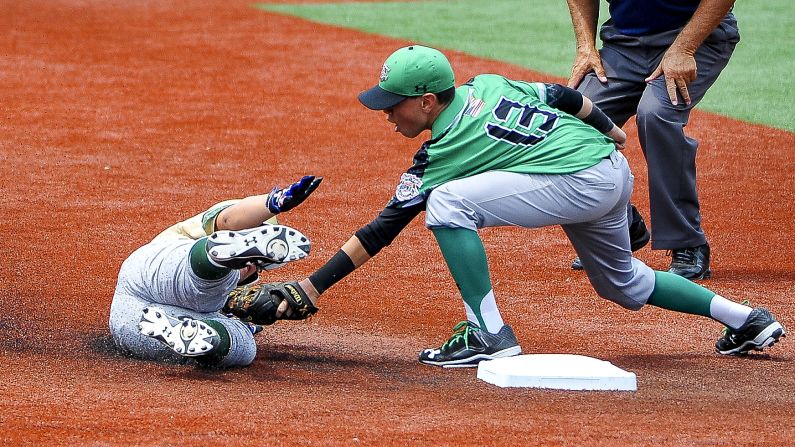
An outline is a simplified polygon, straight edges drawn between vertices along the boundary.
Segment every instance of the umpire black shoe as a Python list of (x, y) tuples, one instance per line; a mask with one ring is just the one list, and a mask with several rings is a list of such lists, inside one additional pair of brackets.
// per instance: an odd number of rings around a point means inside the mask
[(421, 352), (419, 358), (420, 363), (436, 366), (448, 367), (476, 367), (480, 361), (513, 356), (521, 354), (521, 349), (510, 326), (504, 325), (497, 334), (492, 334), (487, 331), (483, 331), (478, 325), (468, 321), (462, 321), (455, 326), (453, 336), (438, 349), (426, 349)]
[(710, 259), (710, 246), (706, 243), (703, 245), (695, 247), (671, 250), (672, 261), (668, 272), (676, 274), (690, 280), (708, 279), (711, 275), (711, 271), (709, 267)]
[(629, 230), (631, 249), (634, 252), (639, 250), (648, 244), (651, 236), (645, 224), (644, 220), (634, 205), (631, 205), (632, 221), (629, 226)]
[(238, 231), (231, 231), (223, 230), (212, 233), (207, 239), (206, 247), (209, 260), (216, 265), (232, 269), (239, 269), (254, 263), (260, 269), (268, 269), (276, 265), (305, 258), (309, 253), (311, 244), (308, 238), (300, 232), (292, 228), (280, 225), (265, 225), (257, 228)]
[[(634, 205), (631, 205), (633, 217), (633, 219), (629, 227), (631, 250), (633, 252), (637, 251), (647, 245), (650, 240), (650, 234), (641, 215), (637, 210)], [(583, 270), (583, 266), (579, 257), (575, 257), (571, 265), (572, 270)]]
[(761, 306), (753, 309), (749, 316), (740, 328), (733, 330), (727, 327), (723, 336), (717, 341), (715, 346), (718, 353), (726, 355), (743, 355), (753, 349), (761, 352), (765, 347), (770, 347), (786, 335), (785, 331), (782, 325), (778, 323), (769, 311)]

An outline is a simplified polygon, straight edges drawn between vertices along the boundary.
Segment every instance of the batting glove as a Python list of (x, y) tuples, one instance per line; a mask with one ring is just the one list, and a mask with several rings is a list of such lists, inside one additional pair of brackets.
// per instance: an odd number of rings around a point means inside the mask
[(323, 177), (305, 176), (288, 187), (283, 189), (276, 187), (269, 193), (267, 200), (267, 206), (270, 212), (277, 214), (292, 209), (302, 203), (321, 183)]

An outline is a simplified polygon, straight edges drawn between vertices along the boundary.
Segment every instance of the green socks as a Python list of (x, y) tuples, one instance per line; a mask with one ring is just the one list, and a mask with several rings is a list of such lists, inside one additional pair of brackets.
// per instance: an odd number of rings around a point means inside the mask
[(657, 307), (684, 313), (700, 315), (712, 318), (710, 311), (710, 305), (715, 293), (689, 280), (668, 272), (655, 271), (655, 287), (647, 303)]
[(196, 361), (202, 365), (207, 366), (214, 366), (220, 364), (228, 354), (231, 348), (231, 338), (228, 331), (224, 325), (217, 321), (209, 319), (203, 319), (202, 321), (218, 333), (220, 341), (219, 345), (208, 354), (196, 357)]
[(199, 278), (207, 280), (217, 280), (226, 276), (231, 270), (224, 267), (219, 267), (211, 263), (208, 257), (206, 249), (207, 238), (203, 237), (195, 242), (190, 251), (190, 265), (191, 269)]
[(481, 240), (476, 231), (460, 228), (433, 228), (432, 231), (437, 240), (439, 246), (453, 278), (464, 300), (477, 317), (479, 324), (482, 328), (486, 327), (481, 311), (481, 303), (485, 297), (492, 289), (486, 254)]
[[(465, 302), (474, 314), (482, 328), (487, 327), (484, 317), (490, 322), (497, 321), (491, 326), (501, 326), (501, 319), (491, 292), (492, 288), (486, 254), (481, 240), (476, 231), (460, 228), (433, 228), (432, 230), (453, 278)], [(717, 300), (711, 310), (715, 293), (689, 280), (668, 272), (655, 271), (655, 287), (648, 300), (648, 304), (669, 310), (711, 318), (726, 323), (727, 315), (742, 323), (751, 308), (723, 299)]]

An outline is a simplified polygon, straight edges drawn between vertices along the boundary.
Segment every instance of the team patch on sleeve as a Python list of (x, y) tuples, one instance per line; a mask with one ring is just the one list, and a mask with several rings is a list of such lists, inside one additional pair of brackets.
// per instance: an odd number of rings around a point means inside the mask
[(421, 178), (416, 175), (408, 173), (405, 173), (401, 175), (400, 181), (396, 189), (395, 198), (399, 201), (403, 202), (408, 201), (418, 196), (423, 183)]

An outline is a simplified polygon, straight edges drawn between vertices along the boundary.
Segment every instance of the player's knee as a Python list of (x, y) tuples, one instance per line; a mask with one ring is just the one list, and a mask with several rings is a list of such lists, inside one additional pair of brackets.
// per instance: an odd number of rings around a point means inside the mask
[(476, 229), (478, 226), (478, 219), (477, 214), (472, 206), (463, 197), (443, 186), (434, 190), (431, 194), (426, 205), (426, 225), (428, 228), (443, 227), (452, 227)]
[(637, 296), (635, 287), (630, 284), (624, 284), (611, 282), (604, 280), (596, 280), (592, 282), (593, 288), (600, 297), (613, 302), (626, 309), (636, 311), (640, 309), (644, 303), (636, 298)]
[(666, 98), (660, 99), (653, 95), (649, 94), (642, 97), (638, 105), (636, 114), (636, 118), (639, 129), (643, 129), (650, 125), (653, 126), (655, 122), (665, 121), (666, 122), (677, 121), (677, 118), (683, 111), (670, 103), (670, 100)]
[(257, 351), (257, 346), (249, 326), (239, 320), (228, 318), (216, 318), (214, 327), (219, 329), (219, 324), (227, 332), (230, 342), (228, 351), (207, 360), (204, 366), (210, 366), (216, 368), (244, 367), (250, 365), (254, 361)]

